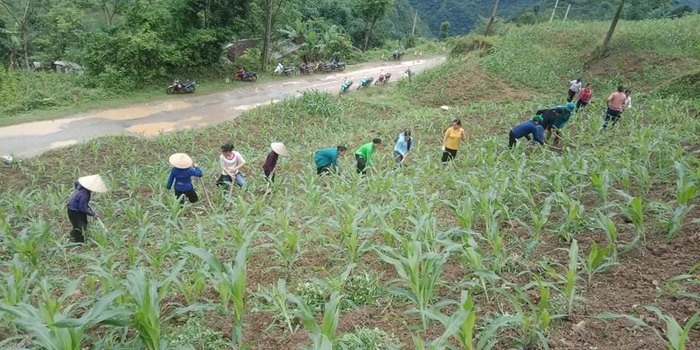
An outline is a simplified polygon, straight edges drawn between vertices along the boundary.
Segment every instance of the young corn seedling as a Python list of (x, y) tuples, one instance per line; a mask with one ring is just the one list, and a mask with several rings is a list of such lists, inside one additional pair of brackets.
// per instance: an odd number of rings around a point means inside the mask
[(286, 274), (290, 274), (294, 264), (302, 254), (302, 248), (300, 243), (301, 237), (301, 232), (291, 224), (291, 206), (288, 205), (285, 210), (277, 212), (277, 216), (279, 228), (278, 232), (274, 233), (268, 233), (267, 235), (273, 242), (271, 246), (275, 255), (281, 259), (284, 263), (283, 269)]
[(7, 271), (0, 269), (0, 302), (8, 306), (14, 306), (21, 303), (28, 303), (33, 297), (32, 287), (38, 280), (38, 271), (29, 267), (15, 255), (12, 260), (3, 264)]
[(360, 222), (365, 218), (365, 211), (351, 207), (349, 208), (337, 208), (336, 211), (340, 213), (340, 217), (337, 221), (333, 220), (330, 223), (338, 232), (340, 244), (337, 248), (345, 248), (338, 250), (346, 252), (349, 263), (356, 263), (363, 254), (368, 251), (368, 242), (362, 239), (363, 231), (367, 231), (360, 226)]
[(607, 203), (609, 191), (612, 185), (612, 179), (609, 171), (606, 169), (601, 172), (591, 174), (591, 182), (594, 188), (598, 194), (603, 203)]
[(466, 291), (462, 291), (460, 299), (459, 307), (452, 316), (448, 316), (436, 311), (429, 314), (431, 318), (435, 319), (441, 323), (445, 329), (443, 335), (431, 343), (431, 348), (438, 349), (442, 349), (446, 347), (453, 348), (448, 342), (450, 337), (457, 341), (460, 349), (473, 350), (480, 350), (491, 347), (495, 344), (496, 340), (487, 341), (481, 340), (475, 348), (474, 343), (477, 313), (472, 296)]
[(605, 233), (609, 241), (609, 246), (612, 250), (612, 262), (617, 263), (618, 261), (618, 252), (617, 248), (618, 242), (618, 231), (613, 221), (607, 216), (606, 216), (599, 211), (598, 213), (597, 220), (598, 225)]
[(267, 332), (277, 323), (283, 321), (291, 335), (295, 333), (295, 327), (293, 327), (292, 322), (294, 315), (295, 309), (289, 307), (288, 301), (290, 296), (286, 289), (286, 281), (283, 279), (278, 279), (276, 286), (265, 289), (259, 289), (257, 296), (264, 301), (252, 311), (269, 311), (274, 312), (273, 321), (266, 329)]
[(590, 250), (583, 266), (588, 278), (588, 284), (590, 285), (593, 275), (600, 272), (604, 271), (608, 268), (615, 265), (613, 254), (614, 249), (612, 244), (609, 244), (601, 249), (599, 249), (598, 244), (593, 240), (590, 245)]
[(457, 201), (456, 203), (451, 201), (445, 200), (442, 201), (445, 205), (453, 211), (460, 226), (460, 227), (468, 232), (472, 230), (472, 228), (474, 221), (474, 210), (472, 201), (473, 200), (469, 197), (464, 200)]
[(297, 315), (301, 320), (303, 325), (307, 329), (312, 340), (312, 350), (333, 350), (337, 339), (337, 331), (341, 310), (341, 304), (342, 298), (341, 294), (337, 292), (333, 292), (329, 301), (325, 304), (322, 323), (320, 325), (316, 323), (315, 315), (301, 297), (292, 294), (288, 294), (289, 300), (297, 305)]
[(689, 175), (685, 165), (677, 161), (673, 163), (676, 171), (676, 204), (679, 206), (687, 206), (690, 200), (696, 197), (698, 189), (694, 181), (697, 176), (691, 173)]
[(630, 321), (637, 326), (643, 327), (652, 330), (656, 336), (666, 344), (668, 350), (686, 350), (686, 345), (691, 331), (696, 324), (700, 323), (700, 312), (696, 312), (686, 323), (683, 328), (673, 316), (669, 314), (664, 314), (659, 308), (652, 306), (644, 306), (645, 309), (653, 313), (665, 324), (665, 328), (662, 332), (658, 330), (656, 326), (648, 324), (640, 318), (628, 315), (624, 315), (606, 312), (598, 315), (595, 317), (603, 320), (620, 318), (624, 318)]
[(573, 309), (575, 300), (577, 299), (576, 292), (576, 283), (579, 279), (578, 268), (579, 250), (577, 240), (574, 239), (571, 244), (568, 254), (569, 261), (567, 266), (566, 266), (564, 274), (557, 273), (556, 270), (550, 267), (546, 268), (548, 274), (553, 277), (561, 281), (564, 286), (563, 290), (564, 296), (567, 302), (567, 314), (571, 316)]
[(564, 221), (558, 232), (559, 237), (563, 239), (569, 244), (576, 234), (581, 228), (582, 224), (584, 209), (583, 205), (578, 201), (570, 197), (566, 193), (562, 192), (559, 194), (561, 209), (564, 214)]
[(38, 269), (40, 262), (41, 254), (46, 243), (49, 242), (52, 231), (51, 227), (48, 223), (41, 221), (42, 222), (33, 223), (27, 228), (23, 229), (18, 236), (8, 235), (6, 239), (8, 243), (8, 247), (11, 251), (16, 253), (33, 267)]
[(490, 269), (486, 268), (483, 262), (483, 258), (477, 243), (471, 237), (469, 245), (464, 245), (463, 248), (466, 258), (467, 267), (473, 269), (473, 274), (479, 281), (481, 287), (486, 297), (487, 301), (489, 301), (488, 289), (486, 283), (487, 281), (492, 283), (501, 278)]
[(541, 234), (550, 217), (553, 198), (552, 196), (548, 196), (543, 202), (541, 210), (531, 209), (531, 206), (525, 206), (529, 214), (532, 225), (530, 225), (517, 218), (515, 220), (525, 227), (529, 229), (531, 233), (530, 241), (526, 247), (525, 251), (527, 255), (534, 250), (540, 241)]
[(644, 206), (641, 198), (637, 197), (632, 197), (624, 211), (624, 213), (630, 220), (634, 226), (636, 235), (634, 240), (629, 245), (633, 247), (641, 238), (643, 244), (646, 244), (646, 240), (644, 220)]

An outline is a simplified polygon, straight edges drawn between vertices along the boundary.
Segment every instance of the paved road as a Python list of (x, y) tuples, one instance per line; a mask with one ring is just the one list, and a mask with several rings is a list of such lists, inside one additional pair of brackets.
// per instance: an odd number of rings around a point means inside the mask
[(164, 132), (203, 127), (211, 124), (233, 119), (243, 111), (284, 97), (299, 95), (302, 91), (314, 89), (337, 93), (342, 79), (346, 77), (354, 82), (353, 91), (363, 75), (376, 77), (382, 69), (393, 74), (391, 82), (403, 77), (403, 72), (408, 68), (415, 73), (443, 62), (444, 56), (397, 62), (380, 62), (368, 63), (350, 67), (345, 72), (315, 74), (308, 76), (296, 76), (270, 82), (261, 81), (227, 91), (206, 95), (180, 95), (180, 98), (135, 105), (123, 108), (87, 112), (60, 119), (22, 124), (0, 128), (0, 155), (13, 155), (23, 157), (36, 156), (49, 149), (68, 146), (105, 135), (128, 134), (156, 135)]

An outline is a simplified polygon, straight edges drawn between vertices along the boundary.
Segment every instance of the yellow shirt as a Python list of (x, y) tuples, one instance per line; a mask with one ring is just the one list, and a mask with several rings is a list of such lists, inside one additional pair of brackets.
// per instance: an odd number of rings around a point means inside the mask
[(449, 127), (445, 132), (445, 148), (454, 150), (458, 150), (460, 145), (461, 139), (461, 133), (464, 132), (464, 129), (460, 127), (457, 131), (453, 127)]

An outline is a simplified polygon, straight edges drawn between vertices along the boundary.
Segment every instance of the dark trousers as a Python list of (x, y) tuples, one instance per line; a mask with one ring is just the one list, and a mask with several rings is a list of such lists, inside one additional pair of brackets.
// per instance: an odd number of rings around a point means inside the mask
[(576, 110), (578, 111), (579, 109), (588, 105), (588, 102), (583, 102), (585, 101), (578, 100), (576, 106)]
[(359, 155), (355, 155), (355, 157), (357, 161), (357, 173), (362, 173), (360, 174), (365, 175), (366, 173), (366, 169), (365, 171), (366, 165), (366, 160), (360, 156)]
[(175, 190), (175, 195), (180, 201), (180, 202), (184, 204), (184, 199), (183, 194), (188, 199), (190, 203), (195, 203), (198, 201), (198, 197), (194, 189), (190, 189), (192, 190), (182, 192), (177, 190)]
[(617, 122), (619, 118), (621, 111), (616, 111), (609, 108), (607, 108), (605, 119), (603, 126), (604, 129), (608, 126), (608, 122), (612, 120), (613, 127)]
[(452, 160), (456, 157), (457, 151), (458, 150), (448, 149), (450, 148), (445, 148), (442, 155), (442, 162), (447, 162)]
[(403, 162), (404, 157), (400, 152), (396, 151), (393, 152), (393, 153), (395, 161), (397, 164), (401, 164), (402, 160)]
[(576, 94), (576, 92), (571, 90), (568, 90), (568, 95), (567, 102), (571, 102)]
[(84, 243), (85, 239), (83, 233), (85, 232), (87, 224), (87, 216), (85, 213), (69, 209), (67, 209), (69, 219), (73, 227), (70, 233), (73, 241), (80, 243)]
[(267, 181), (274, 182), (275, 178), (275, 172), (271, 172), (269, 173), (265, 171), (264, 172), (264, 176)]
[(509, 148), (512, 148), (516, 143), (516, 137), (515, 137), (513, 132), (512, 129), (509, 133)]
[(322, 167), (317, 167), (317, 175), (329, 175), (332, 173), (331, 166), (330, 164)]

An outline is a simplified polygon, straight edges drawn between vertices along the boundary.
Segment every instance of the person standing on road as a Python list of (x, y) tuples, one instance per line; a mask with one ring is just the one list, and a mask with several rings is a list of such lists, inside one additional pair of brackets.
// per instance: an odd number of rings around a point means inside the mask
[(459, 149), (461, 141), (465, 141), (467, 138), (465, 131), (461, 126), (461, 119), (452, 119), (451, 126), (447, 128), (444, 134), (443, 142), (442, 147), (442, 162), (444, 163), (453, 160), (456, 156), (458, 148)]
[(363, 145), (355, 151), (355, 157), (357, 161), (357, 173), (366, 174), (366, 167), (372, 167), (372, 156), (374, 152), (382, 147), (382, 141), (378, 138), (374, 138), (372, 142)]
[(410, 152), (413, 142), (412, 136), (410, 131), (405, 131), (399, 134), (393, 153), (395, 161), (399, 166), (403, 164), (407, 158), (409, 152)]
[(585, 87), (579, 94), (579, 96), (576, 105), (576, 109), (577, 111), (582, 108), (588, 105), (589, 104), (592, 97), (593, 92), (593, 88), (591, 83), (587, 83)]
[(319, 150), (314, 153), (314, 162), (316, 166), (317, 170), (317, 175), (329, 174), (333, 172), (339, 172), (338, 166), (337, 162), (339, 157), (344, 156), (347, 149), (344, 145), (340, 145), (336, 147), (326, 148)]
[(607, 109), (604, 121), (602, 128), (606, 129), (610, 120), (612, 120), (613, 126), (617, 123), (620, 114), (624, 108), (624, 104), (627, 96), (623, 93), (624, 89), (623, 85), (619, 85), (616, 92), (614, 92), (608, 97), (607, 102)]
[(572, 102), (574, 98), (579, 92), (581, 89), (582, 83), (581, 78), (578, 78), (578, 79), (570, 81), (570, 86), (568, 90), (568, 95), (567, 102)]
[(166, 184), (166, 188), (169, 190), (174, 186), (175, 195), (183, 205), (184, 203), (184, 195), (188, 199), (190, 203), (195, 203), (198, 201), (198, 197), (191, 180), (191, 176), (200, 177), (204, 176), (202, 172), (188, 155), (184, 153), (174, 153), (169, 158), (169, 163), (173, 166)]
[(241, 188), (245, 188), (246, 182), (240, 171), (246, 164), (246, 162), (240, 153), (235, 151), (232, 143), (227, 143), (221, 146), (221, 154), (219, 158), (219, 161), (222, 171), (217, 181), (217, 185), (223, 188), (227, 191), (232, 191), (231, 187), (234, 182)]
[(535, 115), (530, 120), (523, 122), (519, 124), (510, 131), (509, 136), (509, 148), (513, 148), (519, 138), (525, 137), (528, 141), (532, 140), (530, 136), (531, 134), (533, 139), (541, 145), (544, 145), (544, 130), (540, 124), (543, 119), (541, 115)]
[(73, 242), (80, 243), (84, 243), (85, 239), (84, 235), (87, 225), (87, 215), (98, 219), (98, 216), (89, 205), (92, 192), (101, 193), (107, 192), (108, 188), (99, 175), (91, 175), (80, 177), (75, 183), (75, 190), (67, 204), (67, 211), (68, 217), (73, 227), (70, 233)]
[(275, 142), (270, 145), (271, 150), (267, 156), (266, 160), (262, 167), (264, 174), (266, 180), (270, 182), (274, 182), (275, 174), (274, 170), (276, 166), (279, 156), (288, 156), (287, 150), (284, 144), (280, 142)]

